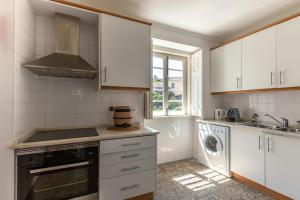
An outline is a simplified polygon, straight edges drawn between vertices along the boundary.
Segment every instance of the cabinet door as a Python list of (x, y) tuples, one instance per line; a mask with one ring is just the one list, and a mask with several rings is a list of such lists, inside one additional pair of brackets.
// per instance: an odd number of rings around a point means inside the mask
[(300, 147), (300, 140), (298, 139), (280, 136), (270, 135), (266, 135), (266, 153), (266, 186), (269, 188), (294, 199), (300, 199), (300, 188), (299, 184), (300, 176), (300, 161), (299, 157)]
[(276, 74), (276, 27), (271, 27), (247, 37), (242, 40), (242, 86), (243, 90), (273, 88), (277, 87)]
[(101, 84), (105, 86), (131, 87), (150, 88), (151, 76), (151, 26), (143, 24), (112, 16), (103, 14), (101, 14), (100, 16), (101, 28), (101, 39), (100, 43), (101, 47)]
[(300, 52), (299, 54), (300, 44), (299, 36), (300, 34), (300, 17), (295, 18), (280, 24), (277, 27), (277, 64), (279, 83), (279, 87), (291, 87), (300, 86), (300, 79), (299, 75), (300, 71)]
[(265, 185), (264, 177), (265, 175), (264, 170), (264, 144), (263, 140), (264, 140), (263, 134), (261, 129), (254, 128), (250, 127), (240, 127), (239, 126), (231, 128), (231, 171), (247, 178), (260, 184)]
[(216, 92), (233, 91), (241, 90), (241, 42), (239, 39), (238, 41), (231, 43), (211, 51), (211, 88), (212, 92)]

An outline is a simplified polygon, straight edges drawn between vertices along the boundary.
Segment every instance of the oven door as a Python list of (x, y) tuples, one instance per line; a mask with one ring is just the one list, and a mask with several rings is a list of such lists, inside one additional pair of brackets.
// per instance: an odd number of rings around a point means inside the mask
[(41, 167), (20, 167), (18, 176), (20, 176), (23, 178), (18, 179), (18, 192), (18, 200), (52, 200), (75, 199), (85, 200), (88, 199), (97, 199), (98, 195), (98, 162), (95, 160), (88, 160), (79, 162), (67, 164), (48, 167), (43, 166)]

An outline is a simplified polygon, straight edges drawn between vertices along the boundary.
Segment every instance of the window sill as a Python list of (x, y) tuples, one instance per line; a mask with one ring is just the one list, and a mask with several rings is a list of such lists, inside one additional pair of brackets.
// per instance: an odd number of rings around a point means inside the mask
[(163, 118), (161, 119), (166, 118), (186, 118), (195, 117), (192, 115), (167, 115), (169, 116), (165, 115), (160, 115), (162, 116), (153, 116), (153, 119), (159, 119)]

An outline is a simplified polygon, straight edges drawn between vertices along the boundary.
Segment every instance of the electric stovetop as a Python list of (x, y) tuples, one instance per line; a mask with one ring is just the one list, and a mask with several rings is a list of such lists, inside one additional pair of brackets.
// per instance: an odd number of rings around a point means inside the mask
[(81, 129), (77, 129), (61, 130), (41, 131), (39, 131), (34, 134), (26, 140), (25, 139), (24, 143), (32, 142), (47, 141), (52, 140), (69, 139), (76, 138), (91, 137), (98, 136), (98, 134), (95, 128), (85, 128)]

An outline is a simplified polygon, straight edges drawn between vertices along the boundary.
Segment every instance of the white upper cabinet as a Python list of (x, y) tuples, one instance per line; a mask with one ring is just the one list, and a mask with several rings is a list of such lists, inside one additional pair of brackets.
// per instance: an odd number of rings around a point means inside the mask
[(300, 199), (299, 181), (300, 179), (300, 162), (299, 158), (300, 146), (300, 141), (299, 139), (280, 136), (266, 134), (266, 187), (278, 192), (289, 197), (293, 199)]
[(231, 148), (230, 152), (231, 164), (231, 171), (247, 178), (258, 183), (263, 185), (265, 184), (264, 157), (264, 139), (263, 135), (262, 130), (257, 128), (249, 127), (236, 126), (231, 128), (231, 135), (230, 142)]
[(151, 26), (144, 24), (104, 14), (101, 14), (99, 19), (100, 39), (100, 68), (101, 72), (100, 83), (103, 86), (125, 87), (144, 88), (150, 88), (151, 78)]
[(276, 27), (272, 27), (259, 32), (242, 39), (242, 86), (243, 90), (262, 89), (269, 88), (273, 88), (277, 87), (276, 74)]
[(211, 91), (213, 92), (236, 91), (241, 90), (241, 40), (239, 40), (224, 46), (218, 48), (211, 51)]
[(300, 17), (295, 18), (280, 24), (277, 27), (277, 64), (279, 84), (277, 85), (280, 87), (291, 87), (300, 86), (300, 52), (299, 54), (300, 46)]

